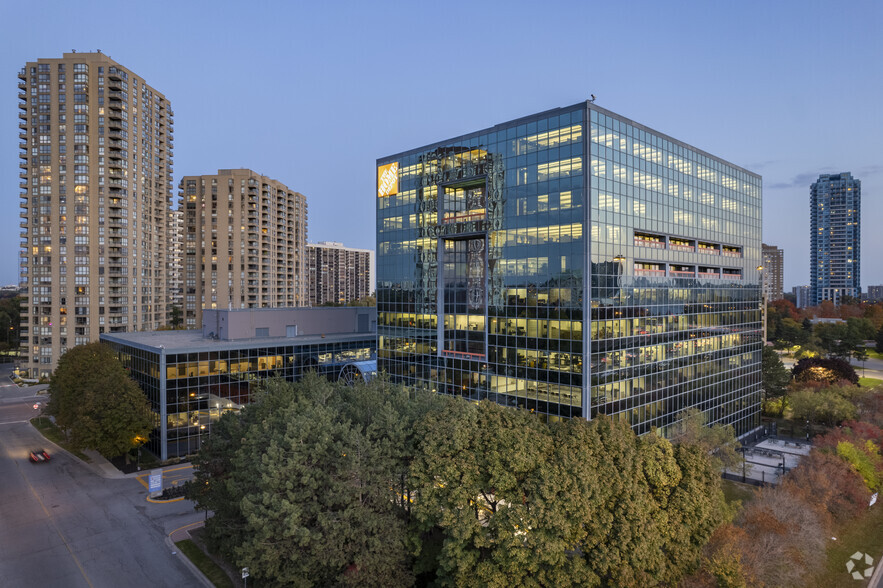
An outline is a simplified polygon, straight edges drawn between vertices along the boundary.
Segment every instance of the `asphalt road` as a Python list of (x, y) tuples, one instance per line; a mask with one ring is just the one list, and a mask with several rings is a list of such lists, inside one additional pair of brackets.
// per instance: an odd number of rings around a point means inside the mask
[[(168, 534), (181, 527), (203, 519), (204, 513), (194, 511), (189, 501), (157, 504), (146, 502), (147, 488), (135, 477), (105, 478), (75, 458), (54, 448), (26, 421), (38, 411), (33, 410), (34, 394), (23, 389), (0, 386), (0, 547), (0, 586), (31, 587), (87, 587), (96, 588), (177, 586), (198, 586), (201, 582), (182, 561), (183, 556), (165, 542)], [(45, 464), (31, 464), (28, 459), (28, 451), (41, 447), (50, 451), (53, 459)]]

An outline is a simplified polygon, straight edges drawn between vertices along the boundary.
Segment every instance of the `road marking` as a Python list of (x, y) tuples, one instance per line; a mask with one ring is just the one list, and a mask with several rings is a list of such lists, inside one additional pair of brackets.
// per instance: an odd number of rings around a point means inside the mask
[[(190, 468), (192, 470), (192, 463), (191, 465), (183, 466), (175, 468), (171, 468), (163, 471), (163, 477), (165, 480), (165, 474), (171, 472), (177, 471)], [(136, 476), (136, 478), (145, 488), (149, 488), (148, 484), (144, 480), (145, 477), (149, 477), (149, 472)]]
[[(91, 588), (95, 588), (77, 557), (75, 555), (70, 545), (58, 527), (54, 518), (43, 502), (30, 482), (24, 475), (18, 462), (20, 460), (13, 460), (22, 478), (25, 482), (33, 495), (36, 499), (58, 535), (66, 547), (84, 579)], [(5, 444), (0, 439), (0, 444), (6, 449)]]

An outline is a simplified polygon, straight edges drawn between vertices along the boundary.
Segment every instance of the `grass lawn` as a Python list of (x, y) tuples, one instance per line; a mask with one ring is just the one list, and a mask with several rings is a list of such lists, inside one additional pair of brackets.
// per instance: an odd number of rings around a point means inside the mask
[(750, 485), (728, 480), (722, 480), (721, 485), (726, 501), (730, 505), (738, 501), (743, 507), (755, 497), (755, 487)]
[(62, 447), (83, 461), (88, 462), (92, 462), (86, 455), (78, 451), (74, 451), (67, 446), (62, 433), (55, 424), (54, 425), (48, 417), (37, 417), (30, 420), (31, 423), (45, 438)]
[(215, 586), (219, 588), (233, 588), (233, 584), (225, 572), (219, 567), (191, 540), (187, 539), (176, 543), (176, 545), (200, 570), (212, 583)]
[(873, 559), (875, 565), (879, 565), (883, 552), (883, 505), (879, 502), (856, 520), (851, 522), (834, 534), (836, 541), (830, 540), (827, 552), (827, 559), (826, 572), (817, 579), (814, 585), (820, 588), (827, 588), (833, 586), (867, 586), (868, 582), (853, 580), (846, 570), (846, 564), (852, 554), (860, 552), (869, 554)]
[(882, 354), (878, 352), (872, 347), (868, 348), (866, 348), (869, 358), (871, 358), (883, 360), (883, 354)]
[(859, 384), (861, 387), (872, 388), (883, 385), (883, 380), (878, 379), (874, 378), (860, 377), (859, 380)]

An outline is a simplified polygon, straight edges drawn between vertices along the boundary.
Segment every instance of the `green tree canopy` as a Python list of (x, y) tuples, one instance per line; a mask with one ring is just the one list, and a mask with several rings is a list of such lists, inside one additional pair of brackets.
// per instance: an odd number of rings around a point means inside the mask
[(144, 394), (122, 366), (113, 350), (106, 345), (97, 342), (72, 348), (61, 357), (49, 385), (49, 400), (46, 410), (65, 433), (73, 449), (93, 449), (109, 458), (121, 455), (145, 442), (154, 424), (154, 417)]
[(779, 356), (772, 347), (764, 346), (762, 350), (762, 388), (765, 400), (784, 396), (787, 390), (787, 386), (791, 379), (791, 375), (781, 360)]
[(713, 468), (719, 472), (726, 468), (735, 468), (742, 465), (742, 457), (738, 450), (742, 446), (736, 438), (733, 426), (716, 424), (708, 426), (707, 414), (695, 408), (690, 408), (678, 414), (676, 422), (673, 426), (672, 439), (675, 443), (697, 446), (711, 456)]
[(529, 413), (488, 403), (456, 403), (420, 422), (420, 448), (411, 470), (418, 497), (413, 510), (424, 534), (436, 529), (441, 545), (437, 552), (438, 578), (443, 585), (472, 586), (500, 585), (515, 586), (540, 585), (573, 586), (672, 584), (698, 561), (700, 549), (720, 519), (723, 504), (717, 477), (704, 450), (692, 445), (676, 447), (652, 434), (638, 439), (627, 425), (602, 417), (590, 423), (577, 419), (550, 426)]
[(448, 399), (432, 394), (412, 394), (381, 379), (351, 388), (334, 385), (314, 374), (309, 374), (296, 385), (278, 380), (270, 382), (264, 392), (238, 415), (224, 415), (194, 462), (199, 467), (190, 495), (200, 507), (216, 512), (206, 525), (209, 540), (238, 566), (248, 566), (263, 586), (351, 585), (364, 586), (404, 586), (414, 582), (407, 528), (411, 489), (402, 486), (414, 446), (414, 420)]
[(430, 584), (468, 586), (578, 586), (672, 584), (699, 562), (700, 550), (725, 511), (718, 476), (705, 449), (691, 444), (674, 445), (652, 434), (638, 439), (627, 425), (602, 417), (590, 423), (579, 419), (550, 424), (530, 413), (486, 402), (474, 403), (434, 395), (409, 393), (381, 379), (348, 389), (312, 375), (296, 385), (275, 381), (239, 414), (224, 414), (197, 458), (198, 473), (189, 493), (199, 507), (215, 511), (205, 526), (210, 542), (237, 565), (248, 566), (261, 584), (273, 586)]

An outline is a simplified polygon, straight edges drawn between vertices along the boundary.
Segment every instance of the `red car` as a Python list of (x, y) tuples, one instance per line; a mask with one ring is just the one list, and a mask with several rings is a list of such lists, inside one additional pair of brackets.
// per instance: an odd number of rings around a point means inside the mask
[(44, 449), (38, 449), (30, 452), (29, 457), (30, 461), (34, 463), (42, 463), (50, 461), (51, 459), (50, 455)]

